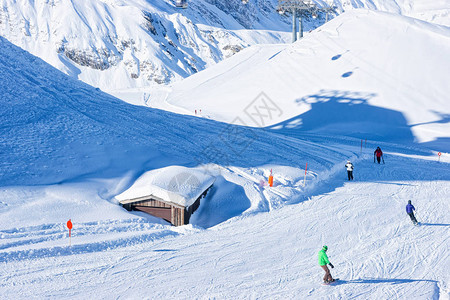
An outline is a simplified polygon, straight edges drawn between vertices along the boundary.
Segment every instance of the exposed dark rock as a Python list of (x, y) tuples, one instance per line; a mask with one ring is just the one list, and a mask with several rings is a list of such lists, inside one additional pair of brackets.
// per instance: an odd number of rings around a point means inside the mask
[(68, 58), (78, 64), (84, 66), (99, 70), (105, 70), (117, 64), (122, 58), (116, 56), (108, 49), (91, 49), (87, 50), (73, 49), (68, 48), (63, 44), (58, 48), (58, 53), (62, 53)]

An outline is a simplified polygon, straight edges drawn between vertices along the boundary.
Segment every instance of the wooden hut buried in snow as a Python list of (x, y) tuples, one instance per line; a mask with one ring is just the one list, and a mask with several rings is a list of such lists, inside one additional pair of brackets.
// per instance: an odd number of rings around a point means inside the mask
[(120, 204), (129, 211), (133, 210), (142, 211), (165, 220), (176, 226), (188, 224), (191, 216), (198, 208), (201, 200), (212, 186), (215, 180), (214, 177), (204, 173), (201, 169), (194, 169), (178, 166), (172, 166), (155, 170), (147, 172), (137, 179), (133, 185), (127, 190), (116, 197)]

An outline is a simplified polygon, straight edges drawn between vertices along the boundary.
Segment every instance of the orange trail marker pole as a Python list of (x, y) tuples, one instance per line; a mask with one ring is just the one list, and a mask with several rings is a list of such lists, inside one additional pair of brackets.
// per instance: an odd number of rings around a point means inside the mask
[(71, 221), (71, 220), (70, 218), (68, 222), (67, 220), (67, 226), (69, 230), (69, 246), (71, 246), (71, 231), (73, 227), (73, 225)]
[(273, 185), (273, 180), (272, 169), (271, 169), (268, 181), (270, 187), (274, 186)]
[(440, 162), (441, 152), (438, 152), (438, 162)]
[(305, 171), (304, 180), (304, 188), (306, 186), (306, 182), (307, 168), (308, 163), (306, 163)]

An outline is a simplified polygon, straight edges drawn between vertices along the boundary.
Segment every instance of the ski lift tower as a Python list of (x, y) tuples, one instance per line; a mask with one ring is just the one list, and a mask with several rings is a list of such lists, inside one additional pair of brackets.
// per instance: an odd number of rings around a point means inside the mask
[(186, 9), (188, 7), (187, 0), (175, 0), (175, 5), (177, 8), (181, 8)]
[(337, 10), (337, 6), (334, 5), (334, 0), (330, 2), (326, 2), (325, 6), (324, 6), (319, 10), (321, 11), (325, 13), (326, 13), (326, 18), (325, 22), (328, 22), (328, 18), (329, 14), (333, 14), (336, 15), (337, 13), (336, 8)]
[(292, 23), (293, 21), (292, 30), (292, 42), (295, 42), (297, 39), (297, 17), (299, 20), (300, 27), (299, 30), (299, 38), (303, 38), (303, 29), (302, 16), (310, 12), (313, 16), (316, 16), (315, 12), (316, 6), (311, 0), (278, 0), (278, 4), (277, 11), (281, 14), (292, 13)]

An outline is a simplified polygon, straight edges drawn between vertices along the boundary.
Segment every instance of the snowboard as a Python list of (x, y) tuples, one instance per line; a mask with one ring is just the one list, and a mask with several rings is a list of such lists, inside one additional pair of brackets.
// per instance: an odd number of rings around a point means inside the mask
[(335, 281), (327, 283), (324, 283), (323, 281), (322, 285), (332, 285), (339, 281), (339, 278), (335, 278)]

